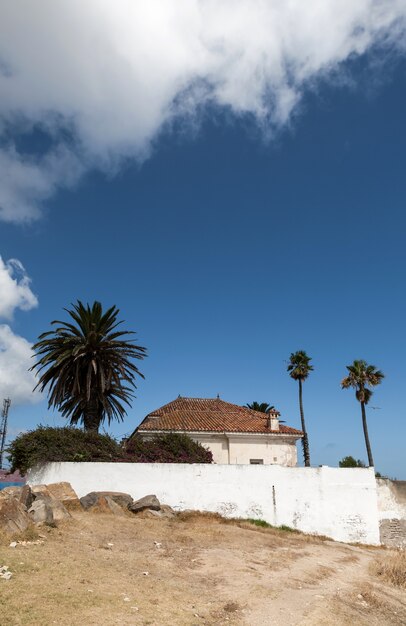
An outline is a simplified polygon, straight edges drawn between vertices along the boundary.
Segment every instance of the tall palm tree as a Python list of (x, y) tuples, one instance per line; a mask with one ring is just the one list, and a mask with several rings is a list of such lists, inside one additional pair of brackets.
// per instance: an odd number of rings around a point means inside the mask
[(374, 464), (369, 438), (366, 415), (366, 406), (374, 392), (368, 387), (374, 387), (381, 383), (385, 375), (373, 365), (369, 365), (365, 360), (355, 360), (352, 364), (346, 367), (348, 371), (348, 376), (343, 379), (340, 386), (344, 389), (352, 387), (356, 390), (355, 395), (361, 406), (362, 421), (369, 466), (373, 468)]
[(123, 420), (125, 413), (124, 403), (131, 407), (130, 401), (134, 396), (133, 391), (136, 387), (134, 380), (135, 375), (143, 376), (131, 359), (143, 359), (146, 355), (146, 349), (134, 344), (133, 340), (128, 338), (134, 332), (117, 330), (119, 310), (114, 306), (103, 312), (102, 305), (95, 301), (91, 307), (79, 301), (70, 309), (65, 309), (70, 317), (70, 321), (52, 321), (55, 329), (41, 334), (33, 349), (38, 360), (31, 369), (36, 371), (40, 376), (36, 387), (43, 391), (48, 387), (48, 406), (58, 409), (64, 417), (69, 418), (71, 424), (83, 423), (85, 430), (98, 431), (100, 424), (107, 418), (109, 424), (112, 419)]
[(287, 369), (293, 379), (298, 381), (299, 385), (299, 402), (301, 421), (301, 425), (303, 433), (302, 444), (305, 467), (310, 467), (310, 454), (308, 436), (306, 428), (303, 406), (302, 387), (303, 382), (308, 378), (309, 374), (314, 368), (310, 363), (311, 359), (304, 350), (300, 350), (294, 353), (291, 353), (289, 363)]
[(262, 412), (268, 414), (272, 411), (276, 410), (275, 409), (274, 405), (269, 405), (269, 404), (265, 402), (261, 403), (254, 401), (255, 402), (245, 404), (245, 407), (258, 412)]

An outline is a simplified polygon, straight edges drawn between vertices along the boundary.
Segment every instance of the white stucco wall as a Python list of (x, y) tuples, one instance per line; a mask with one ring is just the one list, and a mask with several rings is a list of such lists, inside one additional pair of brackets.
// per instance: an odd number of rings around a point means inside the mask
[(378, 507), (380, 520), (389, 519), (406, 519), (406, 481), (392, 481), (389, 479), (377, 479)]
[(377, 479), (378, 512), (379, 518), (381, 543), (385, 545), (406, 549), (406, 481), (399, 481), (387, 479)]
[(28, 484), (49, 483), (64, 481), (70, 482), (80, 498), (91, 491), (106, 490), (126, 492), (137, 499), (147, 494), (156, 494), (160, 501), (170, 505), (178, 510), (191, 509), (218, 512), (225, 516), (263, 519), (276, 526), (284, 524), (306, 532), (325, 535), (340, 541), (379, 544), (379, 530), (376, 485), (373, 469), (328, 468), (291, 468), (273, 465), (126, 464), (116, 463), (53, 463), (29, 472), (27, 478)]
[(251, 459), (262, 459), (264, 464), (275, 464), (293, 467), (297, 465), (297, 454), (296, 441), (279, 435), (273, 436), (258, 435), (220, 434), (191, 434), (192, 438), (211, 450), (213, 454), (213, 461), (218, 464), (250, 464)]

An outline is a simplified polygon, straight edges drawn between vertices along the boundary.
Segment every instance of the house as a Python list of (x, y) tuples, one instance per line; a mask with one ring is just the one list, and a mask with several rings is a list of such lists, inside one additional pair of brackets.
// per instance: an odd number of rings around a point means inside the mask
[(296, 466), (297, 462), (296, 442), (303, 436), (303, 432), (279, 423), (279, 411), (273, 410), (268, 414), (259, 412), (224, 401), (218, 397), (213, 399), (180, 397), (148, 414), (130, 437), (137, 435), (148, 438), (154, 435), (170, 432), (186, 433), (193, 439), (207, 447), (212, 451), (214, 462), (220, 464), (277, 464), (287, 466)]

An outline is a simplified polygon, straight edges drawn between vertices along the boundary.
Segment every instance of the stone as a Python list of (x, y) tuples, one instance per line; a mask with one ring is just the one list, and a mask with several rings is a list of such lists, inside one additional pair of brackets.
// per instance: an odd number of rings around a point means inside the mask
[(28, 509), (31, 505), (34, 499), (29, 485), (25, 485), (21, 486), (14, 486), (5, 488), (0, 491), (0, 497), (5, 498), (12, 497), (16, 499)]
[(177, 514), (170, 506), (166, 505), (161, 505), (160, 510), (146, 509), (136, 512), (137, 518), (144, 519), (170, 519), (175, 518)]
[(28, 511), (29, 514), (34, 523), (39, 524), (43, 523), (47, 524), (51, 524), (68, 519), (71, 517), (70, 513), (62, 503), (57, 499), (47, 495), (44, 493), (38, 493), (34, 502)]
[(160, 512), (164, 513), (163, 514), (162, 517), (168, 518), (172, 518), (176, 517), (176, 512), (173, 508), (168, 505), (163, 504), (162, 503)]
[(11, 576), (12, 578), (12, 574), (9, 570), (8, 566), (0, 566), (0, 578), (7, 580), (10, 580)]
[(53, 524), (54, 522), (53, 512), (51, 507), (45, 498), (37, 498), (29, 509), (28, 514), (33, 522), (36, 524)]
[(380, 540), (383, 545), (402, 549), (406, 549), (406, 519), (391, 518), (393, 519), (384, 519), (380, 521)]
[(29, 485), (24, 485), (21, 490), (20, 494), (19, 495), (19, 500), (22, 505), (28, 510), (31, 506), (34, 500), (34, 496), (31, 489)]
[(22, 487), (18, 486), (12, 486), (4, 488), (0, 491), (0, 495), (3, 497), (7, 497), (11, 496), (19, 498), (22, 490)]
[(76, 493), (69, 482), (59, 482), (57, 483), (52, 483), (47, 485), (47, 489), (51, 496), (59, 501), (64, 505), (67, 510), (80, 510), (82, 506), (78, 497)]
[(41, 484), (37, 485), (35, 485), (31, 486), (31, 490), (35, 499), (39, 494), (44, 494), (48, 496), (52, 496), (51, 495), (47, 487), (47, 485)]
[(131, 512), (136, 513), (141, 512), (147, 509), (154, 511), (160, 511), (161, 507), (160, 503), (158, 499), (155, 495), (147, 495), (129, 505), (128, 508)]
[(130, 495), (126, 493), (116, 492), (103, 492), (103, 495), (109, 496), (112, 500), (122, 508), (126, 510), (127, 510), (129, 505), (133, 503), (133, 499)]
[(103, 497), (107, 497), (114, 501), (118, 505), (122, 508), (126, 510), (133, 501), (132, 497), (128, 494), (120, 492), (103, 491), (99, 492), (91, 492), (85, 496), (80, 499), (81, 506), (86, 510), (96, 505), (99, 498)]
[(82, 505), (87, 511), (97, 513), (104, 513), (113, 514), (119, 516), (125, 516), (126, 514), (122, 507), (113, 500), (111, 496), (107, 495), (103, 495), (97, 492), (93, 492), (83, 497), (81, 500)]
[(23, 505), (19, 502), (17, 498), (11, 496), (9, 497), (4, 497), (0, 499), (0, 529), (8, 534), (12, 534), (26, 530), (30, 524), (30, 519)]
[(158, 511), (149, 509), (147, 509), (138, 514), (137, 512), (137, 517), (140, 516), (144, 516), (150, 518), (169, 519), (175, 517), (175, 513), (171, 513), (167, 511), (162, 510), (162, 509)]

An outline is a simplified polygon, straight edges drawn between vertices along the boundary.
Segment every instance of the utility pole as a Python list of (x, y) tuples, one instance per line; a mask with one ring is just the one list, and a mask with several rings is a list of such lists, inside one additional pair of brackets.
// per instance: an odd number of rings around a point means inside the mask
[(8, 414), (11, 403), (11, 399), (7, 398), (3, 402), (3, 408), (1, 416), (0, 431), (0, 469), (3, 469), (3, 455), (4, 451), (7, 432), (7, 426)]

